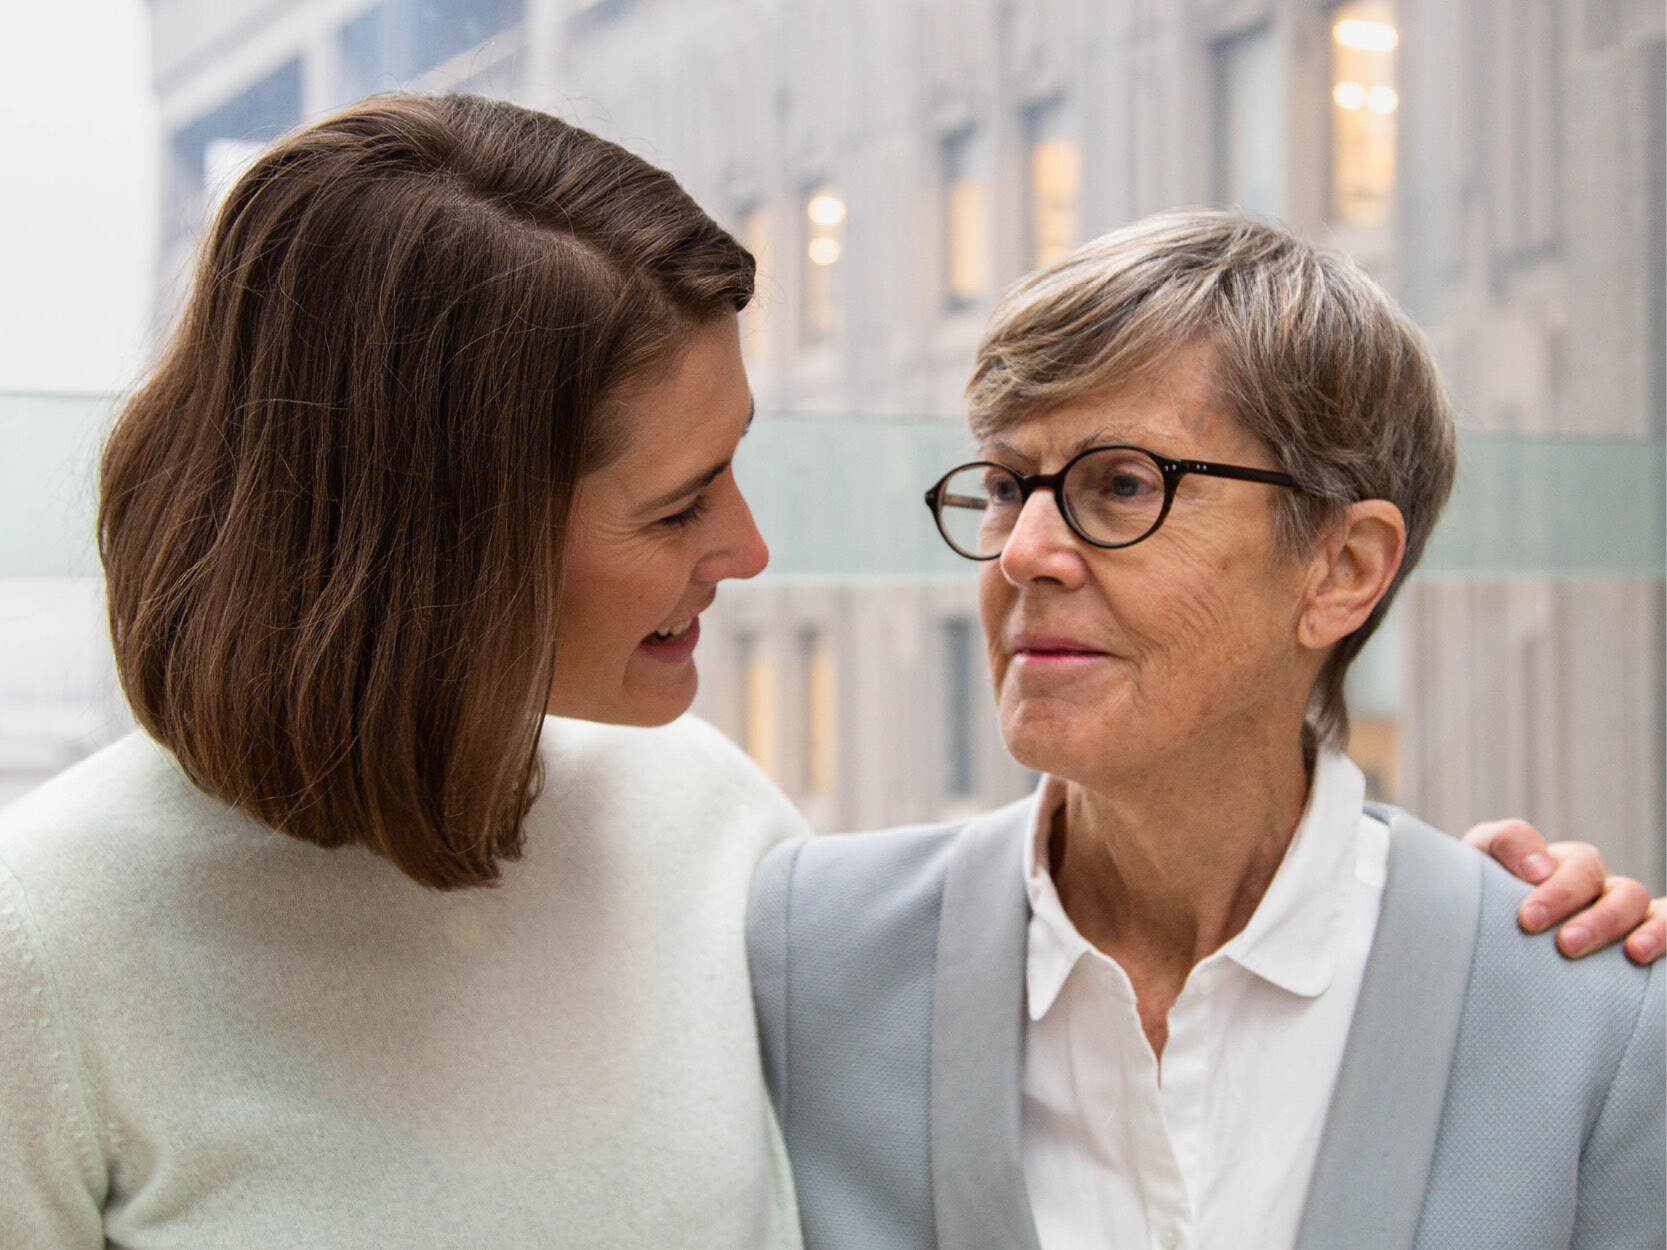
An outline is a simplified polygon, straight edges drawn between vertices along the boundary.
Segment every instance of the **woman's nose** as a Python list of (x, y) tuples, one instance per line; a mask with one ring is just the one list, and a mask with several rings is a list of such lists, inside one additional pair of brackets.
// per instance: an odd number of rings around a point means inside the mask
[(1004, 575), (1017, 585), (1046, 579), (1070, 586), (1080, 580), (1084, 567), (1078, 541), (1060, 513), (1055, 497), (1049, 490), (1035, 490), (1025, 502), (1006, 541), (999, 562)]
[(731, 577), (744, 579), (756, 576), (766, 567), (769, 557), (769, 550), (745, 500), (738, 493), (737, 497), (741, 514), (743, 537), (736, 554), (737, 571), (730, 574)]
[(701, 579), (714, 582), (727, 579), (747, 579), (756, 576), (766, 567), (769, 557), (768, 547), (754, 520), (749, 505), (731, 478), (728, 496), (721, 505), (725, 511), (724, 524), (719, 534), (718, 548), (703, 560), (697, 574)]

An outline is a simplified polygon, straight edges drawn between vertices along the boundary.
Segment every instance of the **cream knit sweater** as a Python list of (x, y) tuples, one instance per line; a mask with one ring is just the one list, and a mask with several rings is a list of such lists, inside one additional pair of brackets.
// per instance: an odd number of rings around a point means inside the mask
[(193, 788), (166, 753), (143, 736), (129, 736), (0, 813), (0, 1247), (289, 1248), (540, 1247), (796, 1248), (797, 1222), (787, 1168), (761, 1082), (743, 939), (744, 902), (754, 865), (768, 847), (804, 828), (789, 802), (709, 725), (687, 718), (659, 730), (628, 729), (549, 719), (542, 738), (549, 782), (527, 819), (526, 853), (496, 889), (443, 894), (421, 888), (363, 849), (324, 851), (270, 831)]

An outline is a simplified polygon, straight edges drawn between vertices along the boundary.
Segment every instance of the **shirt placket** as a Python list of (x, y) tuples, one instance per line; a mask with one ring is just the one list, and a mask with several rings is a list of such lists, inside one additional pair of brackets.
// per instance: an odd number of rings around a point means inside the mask
[(1153, 1225), (1153, 1245), (1160, 1250), (1181, 1250), (1198, 1246), (1193, 1202), (1201, 1189), (1206, 1110), (1212, 997), (1222, 971), (1220, 959), (1212, 956), (1193, 970), (1169, 1013), (1167, 1039), (1161, 1065), (1158, 1094), (1176, 1172), (1176, 1181), (1185, 1199), (1179, 1217), (1164, 1226)]
[(1128, 1096), (1121, 1112), (1129, 1118), (1123, 1126), (1104, 1125), (1102, 1132), (1132, 1131), (1132, 1159), (1146, 1217), (1147, 1244), (1155, 1250), (1178, 1250), (1191, 1244), (1194, 1224), (1190, 1199), (1159, 1085), (1159, 1066), (1141, 1027), (1133, 988), (1122, 969), (1104, 956), (1094, 956), (1107, 1000), (1118, 1019), (1119, 1044), (1114, 1049), (1124, 1073), (1121, 1083)]

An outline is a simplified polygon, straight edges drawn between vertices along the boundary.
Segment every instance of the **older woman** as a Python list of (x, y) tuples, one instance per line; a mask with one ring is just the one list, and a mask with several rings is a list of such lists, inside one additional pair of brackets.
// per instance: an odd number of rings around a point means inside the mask
[(1421, 335), (1359, 269), (1280, 230), (1230, 214), (1178, 212), (1106, 237), (1021, 283), (996, 309), (968, 392), (981, 460), (949, 472), (927, 496), (946, 542), (981, 566), (980, 603), (1003, 732), (1014, 757), (1047, 776), (1034, 798), (962, 824), (791, 844), (765, 858), (748, 933), (767, 1065), (812, 1249), (1088, 1247), (1661, 1247), (1664, 1235), (1663, 977), (1613, 953), (1575, 964), (1510, 923), (1524, 888), (1479, 855), (1400, 814), (1365, 803), (1362, 775), (1346, 757), (1345, 674), (1422, 551), (1454, 478), (1450, 411)]

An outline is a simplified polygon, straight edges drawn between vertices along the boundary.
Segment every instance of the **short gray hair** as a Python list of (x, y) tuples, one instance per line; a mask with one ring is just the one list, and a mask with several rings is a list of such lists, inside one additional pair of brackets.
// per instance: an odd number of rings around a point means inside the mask
[(1279, 533), (1290, 550), (1302, 552), (1349, 503), (1385, 499), (1400, 508), (1407, 526), (1406, 556), (1388, 592), (1360, 628), (1336, 645), (1312, 692), (1308, 723), (1317, 740), (1345, 746), (1349, 724), (1343, 693), (1347, 669), (1377, 627), (1421, 552), (1450, 493), (1457, 462), (1452, 412), (1425, 337), (1389, 296), (1352, 258), (1310, 245), (1282, 227), (1224, 210), (1176, 210), (1155, 215), (1089, 242), (1059, 261), (1025, 277), (1000, 299), (983, 336), (967, 392), (971, 429), (981, 440), (1059, 405), (1128, 382), (1185, 344), (1202, 339), (1215, 349), (1215, 390), (1238, 420), (1266, 445), (1278, 466), (1302, 486), (1279, 499)]

